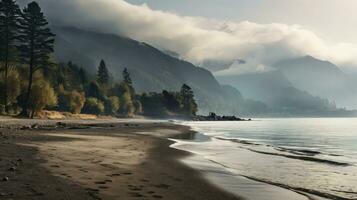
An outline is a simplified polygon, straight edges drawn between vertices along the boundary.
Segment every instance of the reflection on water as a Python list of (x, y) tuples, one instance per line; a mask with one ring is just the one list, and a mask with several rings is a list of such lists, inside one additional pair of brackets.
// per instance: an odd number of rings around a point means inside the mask
[(183, 148), (202, 155), (206, 158), (224, 166), (233, 173), (242, 175), (267, 182), (283, 185), (290, 188), (297, 188), (327, 197), (353, 199), (357, 199), (357, 119), (322, 119), (265, 119), (249, 122), (189, 122), (184, 124), (192, 126), (198, 132), (211, 137), (211, 140), (199, 134), (191, 137), (195, 141), (183, 143)]

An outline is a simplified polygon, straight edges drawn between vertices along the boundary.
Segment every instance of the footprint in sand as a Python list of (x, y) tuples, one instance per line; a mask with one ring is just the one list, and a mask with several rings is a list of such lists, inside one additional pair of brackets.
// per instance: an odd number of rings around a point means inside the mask
[(106, 176), (111, 177), (117, 177), (122, 175), (118, 173), (116, 173), (114, 174), (108, 175)]
[(98, 185), (102, 185), (106, 184), (106, 181), (98, 181), (94, 183)]
[(171, 186), (170, 185), (164, 184), (160, 184), (158, 185), (154, 185), (154, 187), (165, 189), (167, 189)]
[(160, 199), (164, 197), (160, 195), (153, 195), (152, 197)]
[(56, 168), (60, 168), (60, 166), (58, 165), (52, 165), (49, 167)]
[(128, 193), (133, 197), (145, 197), (145, 196), (139, 193), (135, 192), (130, 192), (132, 193)]
[(142, 189), (141, 188), (143, 187), (139, 186), (131, 185), (129, 184), (128, 186), (129, 190), (136, 191), (141, 191)]
[(96, 193), (100, 191), (97, 189), (89, 188), (84, 189), (89, 192), (93, 192)]

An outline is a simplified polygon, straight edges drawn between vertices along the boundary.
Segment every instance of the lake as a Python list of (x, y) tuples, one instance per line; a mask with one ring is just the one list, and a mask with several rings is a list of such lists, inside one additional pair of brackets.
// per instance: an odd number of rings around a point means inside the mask
[[(327, 199), (357, 199), (357, 119), (353, 118), (305, 118), (267, 119), (263, 118), (248, 122), (179, 122), (190, 127), (199, 133), (191, 140), (179, 140), (173, 147), (193, 152), (196, 156), (186, 159), (187, 163), (206, 172), (217, 170), (210, 175), (213, 181), (225, 188), (235, 191), (239, 194), (251, 193), (253, 188), (241, 189), (242, 177), (246, 181), (254, 181), (257, 185), (266, 183), (282, 188), (301, 194), (315, 195)], [(252, 195), (245, 195), (256, 199), (273, 199), (283, 195), (278, 193), (270, 198), (261, 193), (262, 198)], [(302, 199), (298, 197), (287, 197), (291, 199)]]

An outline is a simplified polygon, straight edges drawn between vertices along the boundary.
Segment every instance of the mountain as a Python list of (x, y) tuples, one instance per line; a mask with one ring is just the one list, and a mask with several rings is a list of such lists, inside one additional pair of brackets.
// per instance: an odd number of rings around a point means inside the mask
[(186, 83), (192, 87), (195, 93), (199, 107), (200, 113), (216, 112), (218, 114), (230, 114), (234, 115), (241, 114), (252, 116), (259, 115), (268, 115), (275, 113), (293, 115), (318, 115), (324, 112), (337, 111), (336, 107), (325, 100), (298, 89), (294, 87), (294, 84), (285, 75), (288, 71), (285, 64), (276, 66), (281, 67), (281, 71), (277, 71), (252, 74), (247, 74), (229, 77), (218, 77), (223, 86), (217, 81), (210, 71), (196, 66), (190, 63), (163, 52), (147, 44), (124, 37), (111, 34), (106, 34), (79, 29), (71, 27), (55, 27), (53, 29), (56, 34), (56, 39), (55, 52), (57, 59), (61, 62), (66, 62), (71, 61), (84, 67), (94, 75), (101, 59), (105, 60), (114, 81), (120, 81), (122, 72), (124, 68), (128, 68), (134, 82), (134, 86), (139, 93), (146, 92), (159, 92), (163, 90), (178, 91), (182, 84)]
[(228, 76), (220, 76), (216, 78), (223, 84), (228, 84), (233, 86), (241, 91), (243, 96), (247, 98), (257, 100), (264, 103), (268, 106), (268, 111), (269, 115), (305, 116), (314, 116), (347, 115), (352, 114), (347, 111), (338, 108), (332, 103), (325, 99), (312, 95), (305, 91), (300, 90), (294, 87), (294, 86), (281, 71), (277, 70), (276, 71), (272, 71), (248, 74), (244, 74)]
[(134, 86), (139, 93), (144, 92), (159, 92), (163, 90), (175, 91), (179, 91), (180, 87), (185, 83), (191, 86), (195, 92), (201, 113), (214, 112), (221, 114), (238, 114), (238, 105), (236, 97), (238, 97), (231, 94), (240, 94), (237, 90), (232, 88), (228, 94), (226, 88), (221, 86), (212, 74), (207, 70), (196, 66), (190, 63), (168, 55), (157, 49), (145, 43), (139, 42), (132, 39), (111, 34), (105, 34), (78, 29), (70, 27), (55, 27), (53, 29), (57, 36), (56, 40), (55, 51), (56, 56), (59, 61), (64, 62), (71, 61), (84, 67), (94, 74), (95, 70), (101, 59), (104, 59), (115, 81), (120, 81), (123, 68), (128, 68), (134, 82)]
[(354, 80), (350, 76), (346, 74), (342, 71), (335, 65), (330, 62), (326, 61), (319, 60), (310, 56), (303, 57), (297, 58), (281, 61), (275, 64), (274, 67), (283, 73), (288, 80), (297, 88), (308, 92), (314, 95), (323, 97), (335, 102), (339, 106), (351, 108), (357, 108), (357, 89), (354, 85)]

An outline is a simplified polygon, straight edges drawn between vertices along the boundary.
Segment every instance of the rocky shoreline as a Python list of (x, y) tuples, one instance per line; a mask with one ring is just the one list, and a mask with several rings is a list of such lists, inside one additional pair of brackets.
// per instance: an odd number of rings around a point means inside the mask
[(208, 116), (198, 115), (192, 118), (194, 119), (191, 120), (196, 121), (251, 121), (251, 119), (245, 119), (234, 116), (220, 116), (214, 113), (210, 113)]

